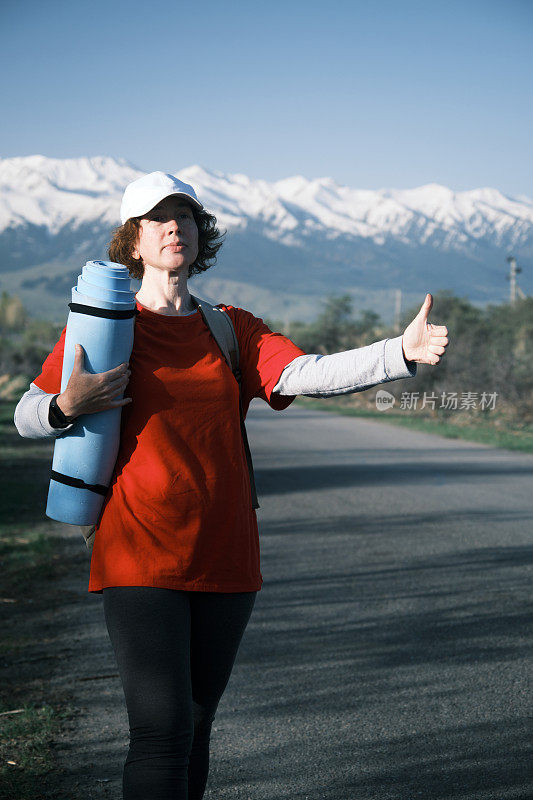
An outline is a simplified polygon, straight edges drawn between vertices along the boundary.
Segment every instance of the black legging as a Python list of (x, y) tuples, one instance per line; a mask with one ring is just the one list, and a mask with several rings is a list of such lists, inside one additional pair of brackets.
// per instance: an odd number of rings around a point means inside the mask
[(118, 664), (125, 695), (130, 727), (130, 746), (124, 769), (124, 800), (201, 800), (204, 794), (209, 764), (209, 737), (216, 709), (228, 681), (239, 645), (254, 604), (256, 592), (230, 593), (173, 590), (147, 587), (118, 587), (104, 589), (104, 608), (107, 626)]

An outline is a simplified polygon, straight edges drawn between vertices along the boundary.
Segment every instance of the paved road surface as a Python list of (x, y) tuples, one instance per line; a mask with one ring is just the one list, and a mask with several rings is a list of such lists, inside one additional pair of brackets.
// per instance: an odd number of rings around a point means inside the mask
[[(279, 415), (262, 405), (252, 408), (248, 424), (259, 488), (263, 588), (258, 597), (230, 682), (219, 707), (212, 744), (212, 766), (205, 800), (487, 800), (533, 799), (529, 686), (531, 674), (531, 568), (533, 557), (533, 457), (365, 421), (293, 407)], [(85, 596), (85, 577), (76, 576), (67, 587), (73, 608), (65, 611), (65, 656), (72, 676), (68, 689), (81, 712), (61, 746), (65, 797), (120, 798), (118, 774), (125, 750), (126, 722), (116, 670), (103, 629), (100, 599)]]

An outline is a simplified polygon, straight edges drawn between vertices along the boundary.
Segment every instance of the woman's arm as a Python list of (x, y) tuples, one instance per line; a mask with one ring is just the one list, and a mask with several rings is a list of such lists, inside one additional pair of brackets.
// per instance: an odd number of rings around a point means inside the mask
[(285, 367), (273, 391), (281, 395), (302, 395), (316, 397), (329, 397), (337, 395), (362, 391), (377, 384), (402, 378), (413, 377), (416, 373), (416, 364), (405, 360), (402, 348), (402, 336), (392, 339), (388, 339), (360, 348), (330, 355), (304, 355), (298, 357)]
[(306, 355), (298, 357), (285, 367), (274, 389), (279, 395), (303, 395), (315, 397), (327, 397), (360, 391), (380, 383), (414, 376), (416, 372), (416, 362), (437, 365), (448, 344), (447, 327), (429, 324), (427, 320), (433, 301), (432, 296), (428, 294), (418, 314), (406, 329), (403, 336), (384, 340), (365, 347), (326, 356)]
[(50, 417), (50, 403), (55, 394), (45, 392), (31, 382), (30, 388), (22, 397), (15, 410), (14, 419), (15, 425), (20, 435), (25, 438), (55, 438), (71, 428), (74, 423), (61, 427), (52, 426), (53, 417)]
[[(80, 344), (75, 344), (76, 351), (73, 369), (65, 391), (59, 395), (45, 392), (33, 383), (20, 400), (15, 410), (14, 421), (20, 435), (26, 438), (55, 438), (71, 428), (76, 418), (81, 415), (123, 406), (131, 402), (131, 398), (120, 398), (129, 380), (130, 371), (126, 363), (102, 373), (88, 373), (84, 367), (84, 351)], [(50, 410), (50, 403), (55, 396), (59, 411), (73, 421), (67, 425), (62, 425)]]

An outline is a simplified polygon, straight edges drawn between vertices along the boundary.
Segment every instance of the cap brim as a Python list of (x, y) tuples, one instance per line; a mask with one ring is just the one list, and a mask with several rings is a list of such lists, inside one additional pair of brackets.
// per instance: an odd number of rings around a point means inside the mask
[(183, 198), (200, 209), (203, 209), (203, 205), (196, 199), (190, 195), (184, 192), (175, 191), (171, 192), (163, 192), (159, 191), (154, 193), (151, 197), (147, 197), (142, 205), (136, 206), (132, 209), (128, 209), (127, 217), (121, 213), (121, 223), (124, 224), (128, 219), (140, 217), (147, 213), (151, 210), (163, 200), (170, 196), (175, 196)]

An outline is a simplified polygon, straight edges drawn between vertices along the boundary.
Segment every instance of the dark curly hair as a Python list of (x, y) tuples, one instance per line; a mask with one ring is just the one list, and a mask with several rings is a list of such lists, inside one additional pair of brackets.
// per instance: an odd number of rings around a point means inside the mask
[[(217, 253), (223, 243), (225, 232), (221, 233), (217, 227), (216, 217), (203, 209), (191, 206), (192, 213), (198, 229), (198, 256), (188, 269), (188, 277), (204, 272), (216, 263)], [(144, 273), (144, 264), (142, 258), (133, 258), (133, 252), (137, 244), (141, 217), (133, 217), (115, 229), (108, 249), (109, 257), (111, 261), (127, 266), (132, 278), (141, 279)]]

